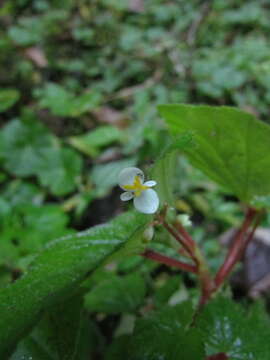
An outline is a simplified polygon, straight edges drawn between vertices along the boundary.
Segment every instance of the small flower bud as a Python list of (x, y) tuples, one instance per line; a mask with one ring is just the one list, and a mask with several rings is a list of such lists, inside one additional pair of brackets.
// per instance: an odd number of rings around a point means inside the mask
[(154, 234), (154, 227), (152, 226), (148, 226), (144, 231), (142, 237), (143, 235), (143, 242), (146, 243), (150, 242), (153, 238)]
[(190, 216), (186, 214), (182, 214), (177, 216), (177, 221), (179, 221), (183, 226), (187, 227), (192, 226), (192, 223), (190, 219)]

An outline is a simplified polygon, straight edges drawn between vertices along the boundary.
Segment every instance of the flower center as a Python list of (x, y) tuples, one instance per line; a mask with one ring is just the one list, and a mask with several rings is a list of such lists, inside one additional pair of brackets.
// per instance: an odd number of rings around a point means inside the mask
[(137, 197), (141, 195), (142, 191), (149, 189), (149, 187), (144, 185), (143, 184), (139, 176), (135, 176), (134, 181), (132, 185), (127, 185), (123, 186), (124, 189), (130, 191), (134, 192), (135, 197)]

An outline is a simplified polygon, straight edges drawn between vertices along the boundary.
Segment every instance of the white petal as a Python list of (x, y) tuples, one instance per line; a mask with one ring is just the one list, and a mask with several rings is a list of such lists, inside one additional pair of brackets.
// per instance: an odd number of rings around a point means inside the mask
[(120, 199), (123, 201), (127, 201), (132, 199), (134, 196), (134, 194), (130, 192), (125, 192), (120, 195)]
[(123, 186), (128, 185), (132, 185), (134, 182), (135, 176), (139, 176), (142, 182), (144, 181), (144, 176), (143, 172), (139, 169), (135, 167), (130, 167), (123, 169), (120, 173), (118, 178), (118, 182), (119, 186), (125, 190), (123, 187)]
[(147, 214), (151, 214), (156, 212), (158, 208), (159, 204), (159, 199), (157, 194), (156, 191), (155, 191), (151, 189), (147, 189), (142, 192), (141, 196), (137, 197), (134, 198), (134, 205), (136, 209), (140, 212)]
[(158, 183), (156, 181), (152, 180), (148, 181), (146, 181), (143, 185), (150, 187), (152, 187), (156, 185)]

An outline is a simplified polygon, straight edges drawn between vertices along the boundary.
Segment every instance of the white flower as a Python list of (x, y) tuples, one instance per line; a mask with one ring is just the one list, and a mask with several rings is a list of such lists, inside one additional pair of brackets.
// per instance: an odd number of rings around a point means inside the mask
[(159, 206), (159, 200), (157, 192), (150, 188), (156, 185), (156, 181), (151, 180), (144, 182), (144, 173), (139, 169), (134, 167), (130, 167), (122, 170), (119, 175), (119, 185), (125, 192), (121, 194), (120, 199), (123, 201), (127, 201), (133, 199), (134, 207), (140, 212), (147, 214), (151, 214), (156, 212)]

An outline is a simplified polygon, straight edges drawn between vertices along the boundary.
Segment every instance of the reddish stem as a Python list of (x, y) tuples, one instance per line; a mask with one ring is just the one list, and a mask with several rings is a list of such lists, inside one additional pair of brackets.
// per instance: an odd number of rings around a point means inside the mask
[(244, 240), (243, 242), (243, 246), (242, 250), (239, 254), (238, 261), (242, 258), (247, 248), (247, 247), (252, 239), (253, 239), (254, 235), (255, 232), (261, 220), (261, 217), (262, 213), (258, 213), (257, 217), (255, 221), (251, 230), (248, 235)]
[(210, 276), (206, 262), (199, 249), (196, 243), (191, 236), (190, 236), (181, 223), (178, 222), (174, 223), (174, 228), (167, 224), (164, 218), (162, 222), (164, 226), (179, 243), (183, 246), (184, 250), (190, 257), (196, 265), (197, 272), (201, 283), (202, 295), (200, 301), (199, 307), (203, 305), (207, 302), (210, 297), (213, 290), (214, 286), (211, 276)]
[(178, 268), (182, 270), (194, 273), (197, 273), (197, 268), (194, 266), (177, 260), (164, 255), (156, 252), (152, 250), (146, 250), (140, 255), (146, 258), (151, 259), (158, 262), (169, 266)]
[(175, 229), (176, 228), (183, 238), (187, 239), (186, 240), (190, 245), (193, 251), (197, 246), (197, 245), (195, 241), (193, 239), (185, 229), (183, 225), (179, 222), (175, 222), (174, 225)]
[(227, 360), (230, 358), (224, 353), (220, 353), (218, 354), (217, 354), (207, 357), (206, 360)]
[(249, 208), (246, 215), (243, 223), (236, 235), (232, 246), (228, 252), (224, 262), (217, 274), (215, 278), (215, 282), (216, 290), (218, 289), (230, 273), (242, 254), (247, 244), (251, 239), (255, 230), (251, 232), (252, 236), (247, 238), (250, 239), (245, 241), (245, 236), (247, 231), (255, 217), (258, 213), (255, 209)]
[(184, 249), (189, 255), (193, 261), (197, 264), (197, 260), (194, 255), (194, 251), (193, 238), (191, 243), (188, 238), (181, 236), (181, 233), (179, 236), (179, 233), (164, 220), (163, 219), (162, 223), (169, 233), (182, 245)]
[(208, 273), (204, 274), (201, 274), (200, 278), (201, 282), (201, 295), (198, 306), (199, 309), (203, 307), (210, 299), (212, 294), (213, 294), (215, 288), (214, 283), (212, 279), (212, 277), (210, 277)]
[(214, 284), (210, 274), (205, 260), (201, 252), (196, 243), (186, 230), (182, 224), (177, 221), (174, 226), (180, 234), (182, 238), (186, 239), (186, 241), (189, 245), (192, 253), (192, 257), (196, 264), (198, 269), (198, 273), (201, 285), (202, 293), (199, 305), (199, 307), (203, 306), (207, 302), (210, 297), (214, 287)]

